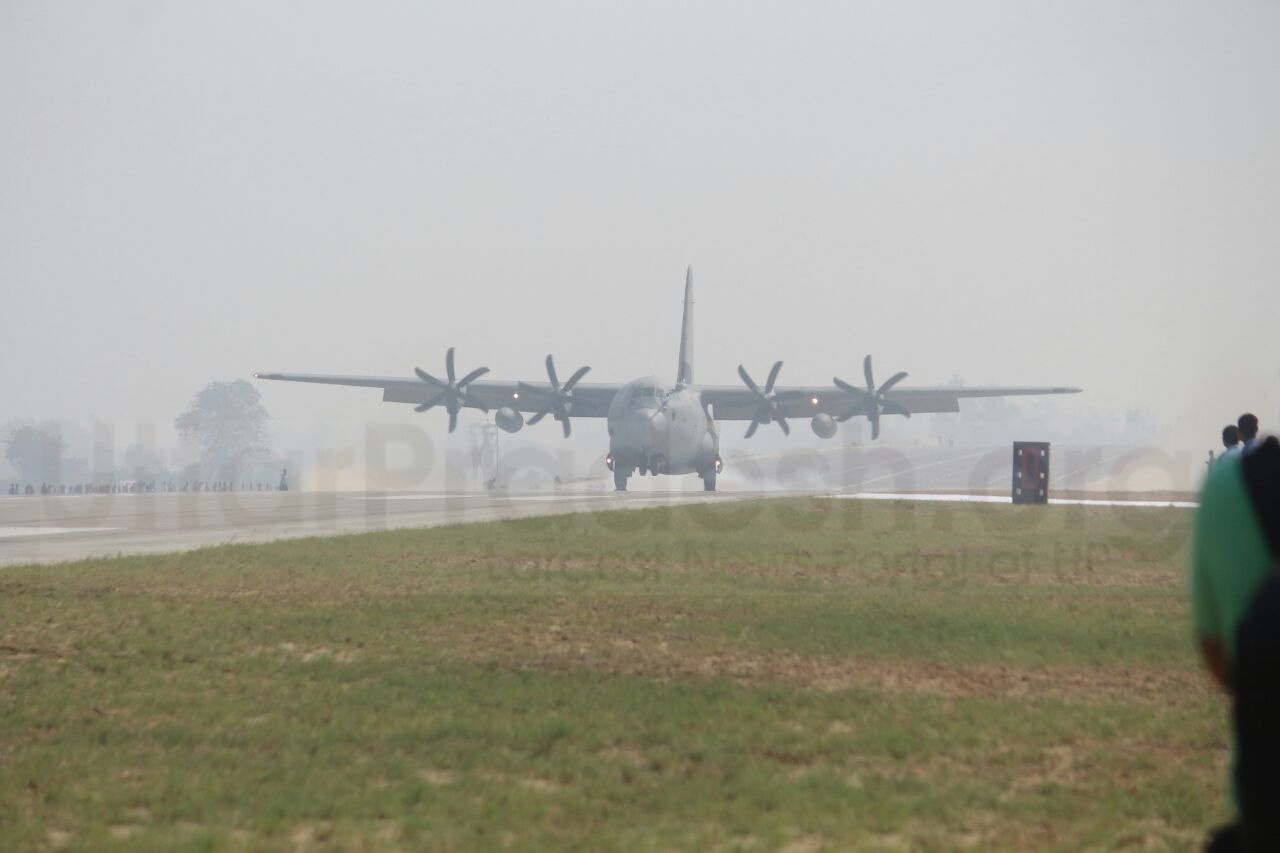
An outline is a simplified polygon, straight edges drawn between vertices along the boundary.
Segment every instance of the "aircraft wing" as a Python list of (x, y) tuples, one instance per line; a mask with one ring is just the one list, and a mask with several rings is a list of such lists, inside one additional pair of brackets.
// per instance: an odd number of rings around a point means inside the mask
[[(899, 404), (911, 414), (959, 412), (961, 399), (971, 398), (1050, 395), (1079, 393), (1081, 388), (1056, 386), (1052, 387), (1019, 386), (1003, 387), (895, 387), (883, 394), (886, 401)], [(810, 417), (821, 412), (837, 417), (857, 405), (861, 398), (831, 385), (819, 386), (777, 386), (775, 390), (779, 411), (787, 417)], [(750, 389), (740, 386), (704, 386), (700, 388), (704, 402), (711, 404), (714, 417), (719, 420), (752, 420), (757, 410), (757, 397)]]
[[(383, 401), (420, 405), (437, 399), (440, 393), (438, 387), (416, 377), (391, 377), (260, 372), (253, 375), (256, 379), (376, 388), (381, 389)], [(477, 379), (466, 385), (463, 407), (490, 410), (506, 407), (526, 413), (535, 413), (544, 407), (552, 388), (548, 381), (512, 381)], [(572, 417), (605, 417), (610, 403), (620, 388), (621, 384), (578, 382), (572, 389)]]

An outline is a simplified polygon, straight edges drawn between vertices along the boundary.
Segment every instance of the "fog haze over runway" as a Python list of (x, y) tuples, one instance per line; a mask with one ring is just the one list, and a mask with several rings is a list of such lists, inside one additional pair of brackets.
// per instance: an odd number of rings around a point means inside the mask
[[(431, 492), (258, 492), (131, 494), (39, 497), (0, 497), (0, 564), (49, 563), (92, 557), (183, 551), (207, 546), (568, 513), (609, 511), (795, 495), (944, 500), (1008, 500), (1011, 460), (1006, 448), (947, 450), (873, 448), (845, 452), (826, 461), (812, 455), (796, 455), (781, 463), (769, 458), (737, 459), (721, 493), (704, 493), (692, 482), (670, 478), (639, 478), (634, 491), (615, 494), (607, 477), (569, 483), (558, 489)], [(1126, 449), (1109, 454), (1098, 448), (1064, 448), (1058, 453), (1054, 495), (1095, 500), (1111, 497), (1157, 505), (1187, 501), (1190, 495), (1160, 489), (1168, 458)], [(666, 488), (673, 483), (687, 488)]]
[[(1160, 446), (1207, 450), (1221, 424), (1247, 408), (1280, 423), (1280, 393), (1269, 328), (1277, 310), (1280, 103), (1262, 95), (1280, 87), (1280, 9), (1271, 4), (877, 4), (817, 3), (788, 9), (724, 4), (343, 7), (232, 3), (193, 7), (111, 2), (82, 6), (13, 2), (0, 9), (0, 103), (9, 130), (0, 137), (0, 279), (8, 323), (0, 337), (0, 416), (150, 425), (160, 445), (172, 441), (171, 420), (203, 384), (266, 370), (409, 374), (417, 364), (435, 370), (447, 346), (504, 376), (538, 379), (546, 352), (610, 381), (673, 371), (680, 277), (689, 262), (700, 270), (700, 378), (730, 383), (739, 362), (758, 372), (785, 358), (790, 381), (825, 384), (873, 352), (881, 371), (910, 370), (913, 383), (1077, 384), (1087, 391), (1056, 411), (1114, 422), (1140, 411), (1167, 427)], [(263, 387), (265, 405), (279, 424), (443, 423), (352, 390)], [(560, 441), (550, 426), (534, 438), (550, 447)]]

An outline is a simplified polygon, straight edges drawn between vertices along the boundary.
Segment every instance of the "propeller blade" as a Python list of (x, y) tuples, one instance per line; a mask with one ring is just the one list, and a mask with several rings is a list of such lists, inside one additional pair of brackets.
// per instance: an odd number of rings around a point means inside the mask
[(836, 418), (837, 421), (844, 422), (862, 413), (866, 408), (866, 401), (864, 400), (854, 405), (854, 406)]
[(462, 404), (469, 407), (475, 408), (485, 413), (490, 411), (487, 406), (474, 400), (468, 395), (462, 392), (458, 392), (458, 398)]
[(881, 402), (881, 409), (882, 413), (887, 414), (901, 415), (909, 418), (912, 414), (904, 405), (895, 401), (890, 401), (886, 400)]
[(467, 374), (461, 381), (456, 381), (455, 364), (455, 349), (451, 346), (446, 353), (446, 364), (447, 382), (435, 377), (418, 367), (413, 368), (419, 379), (439, 390), (437, 396), (415, 407), (415, 412), (423, 412), (443, 402), (449, 411), (449, 431), (453, 432), (457, 426), (459, 409), (464, 405), (479, 409), (487, 413), (489, 409), (485, 405), (472, 400), (465, 392), (464, 387), (490, 370), (486, 367), (480, 367)]
[(474, 370), (469, 373), (455, 384), (460, 388), (464, 387), (481, 376), (489, 372), (489, 367), (481, 367)]
[(555, 368), (553, 354), (547, 354), (545, 361), (550, 387), (540, 387), (521, 381), (516, 383), (520, 389), (534, 395), (540, 396), (546, 400), (544, 407), (526, 422), (535, 425), (549, 414), (553, 415), (556, 420), (561, 422), (565, 438), (571, 434), (570, 417), (570, 407), (571, 403), (569, 393), (579, 380), (591, 369), (587, 366), (581, 367), (572, 374), (567, 382), (562, 386)]
[(880, 387), (878, 393), (883, 395), (899, 382), (908, 376), (907, 372), (903, 371), (896, 374)]
[(521, 381), (517, 382), (517, 387), (530, 394), (540, 396), (546, 401), (543, 406), (527, 423), (536, 424), (549, 414), (553, 415), (556, 420), (561, 422), (565, 437), (572, 433), (569, 425), (571, 400), (569, 394), (573, 387), (591, 368), (584, 366), (575, 371), (564, 385), (560, 385), (559, 378), (555, 368), (553, 354), (547, 354), (545, 361), (550, 387), (542, 387)]
[(553, 355), (548, 354), (545, 360), (546, 369), (552, 388), (559, 391), (560, 387), (554, 365)]
[(426, 402), (414, 407), (414, 411), (420, 413), (427, 411), (439, 403), (443, 396), (444, 395), (437, 395), (437, 396)]
[(586, 374), (591, 368), (588, 366), (583, 366), (573, 373), (565, 384), (562, 390), (567, 391), (571, 390)]
[(872, 429), (872, 439), (877, 440), (879, 436), (880, 426), (879, 417), (871, 418), (870, 417)]
[(772, 367), (768, 375), (764, 391), (767, 394), (772, 392), (778, 376), (783, 365), (783, 361), (779, 360)]
[(833, 383), (839, 388), (847, 393), (860, 396), (865, 394), (864, 389), (853, 386), (838, 377), (833, 377)]
[(446, 387), (446, 383), (445, 383), (424, 371), (420, 368), (415, 367), (415, 372), (418, 377), (425, 382), (441, 387)]
[(775, 393), (774, 388), (784, 362), (780, 360), (773, 363), (767, 377), (765, 386), (762, 390), (752, 378), (743, 365), (738, 365), (738, 374), (745, 385), (752, 391), (756, 398), (755, 412), (751, 423), (744, 437), (750, 438), (760, 426), (772, 422), (778, 423), (784, 434), (790, 435), (790, 428), (778, 405), (780, 401), (799, 398), (807, 395), (805, 391), (798, 389), (783, 390)]
[(873, 377), (872, 360), (870, 353), (864, 358), (864, 375), (866, 380), (868, 392), (874, 393), (875, 389), (875, 385)]

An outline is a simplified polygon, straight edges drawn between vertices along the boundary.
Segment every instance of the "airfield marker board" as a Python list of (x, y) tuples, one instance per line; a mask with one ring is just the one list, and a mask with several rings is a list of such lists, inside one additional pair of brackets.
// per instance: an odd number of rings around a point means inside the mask
[(1012, 500), (1013, 504), (1047, 504), (1050, 466), (1050, 445), (1046, 442), (1014, 442), (1013, 447)]

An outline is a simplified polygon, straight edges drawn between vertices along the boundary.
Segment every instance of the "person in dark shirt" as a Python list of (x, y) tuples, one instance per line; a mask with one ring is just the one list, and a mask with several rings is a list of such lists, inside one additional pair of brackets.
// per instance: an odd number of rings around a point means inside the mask
[(1223, 459), (1233, 454), (1241, 452), (1241, 447), (1238, 426), (1235, 424), (1229, 424), (1222, 429), (1222, 441), (1224, 450), (1219, 459)]
[(1242, 449), (1246, 451), (1251, 449), (1257, 442), (1257, 437), (1259, 430), (1259, 422), (1257, 416), (1251, 413), (1245, 413), (1240, 416), (1237, 423), (1239, 438), (1243, 445)]

